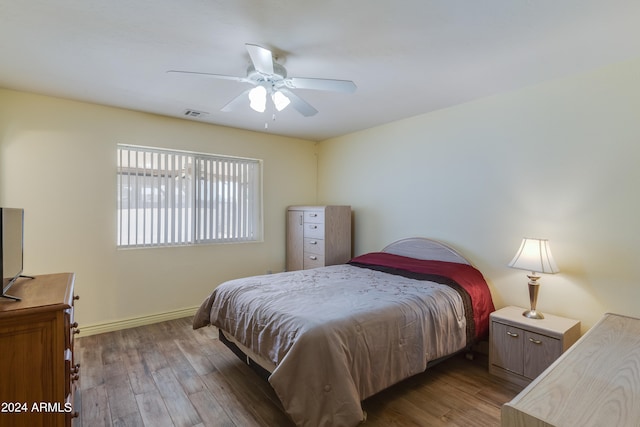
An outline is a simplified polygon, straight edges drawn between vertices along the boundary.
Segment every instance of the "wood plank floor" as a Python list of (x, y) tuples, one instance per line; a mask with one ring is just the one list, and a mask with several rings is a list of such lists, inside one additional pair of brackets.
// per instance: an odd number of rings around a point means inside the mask
[[(210, 327), (192, 331), (190, 317), (151, 325), (76, 339), (76, 357), (81, 366), (76, 402), (81, 416), (74, 422), (74, 427), (129, 426), (170, 426), (289, 427), (293, 425), (284, 412), (272, 389), (218, 340), (216, 328)], [(368, 418), (362, 427), (417, 426), (499, 426), (500, 406), (515, 396), (522, 389), (488, 375), (487, 358), (481, 355), (471, 362), (462, 357), (455, 357), (374, 396), (362, 403)]]

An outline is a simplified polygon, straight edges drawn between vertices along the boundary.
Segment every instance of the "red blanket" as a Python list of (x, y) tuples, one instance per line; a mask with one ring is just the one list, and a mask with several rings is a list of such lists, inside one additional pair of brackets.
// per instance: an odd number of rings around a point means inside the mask
[(451, 280), (460, 286), (470, 296), (475, 328), (475, 339), (482, 339), (488, 336), (489, 328), (489, 316), (495, 309), (488, 286), (482, 274), (474, 267), (466, 264), (428, 260), (422, 260), (381, 252), (372, 252), (353, 258), (349, 263), (384, 267), (431, 276), (439, 276)]

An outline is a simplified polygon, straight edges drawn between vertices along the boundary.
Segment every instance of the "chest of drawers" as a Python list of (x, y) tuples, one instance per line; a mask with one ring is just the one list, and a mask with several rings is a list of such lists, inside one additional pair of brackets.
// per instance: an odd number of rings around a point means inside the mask
[(74, 302), (78, 299), (74, 294), (74, 273), (63, 273), (38, 276), (33, 279), (19, 279), (10, 290), (12, 294), (22, 301), (0, 300), (0, 401), (3, 406), (0, 410), (0, 425), (4, 427), (71, 426), (72, 419), (78, 415), (74, 406), (74, 393), (80, 367), (74, 361), (74, 336), (78, 331), (74, 316)]
[(351, 208), (347, 206), (293, 206), (288, 208), (287, 215), (287, 243), (286, 266), (287, 271), (299, 270), (344, 263), (351, 258)]

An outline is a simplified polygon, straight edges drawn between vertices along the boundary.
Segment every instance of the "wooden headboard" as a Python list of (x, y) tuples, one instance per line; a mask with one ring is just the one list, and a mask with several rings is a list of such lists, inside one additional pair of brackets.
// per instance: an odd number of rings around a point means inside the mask
[(383, 252), (420, 259), (453, 262), (471, 265), (471, 263), (454, 249), (443, 243), (430, 239), (418, 237), (413, 237), (399, 240), (388, 245), (382, 250)]

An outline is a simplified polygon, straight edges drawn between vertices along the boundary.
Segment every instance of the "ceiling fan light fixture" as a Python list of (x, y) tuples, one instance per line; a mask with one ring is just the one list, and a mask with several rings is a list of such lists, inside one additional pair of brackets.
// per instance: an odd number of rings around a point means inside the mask
[(276, 91), (276, 92), (272, 94), (272, 100), (277, 110), (277, 111), (281, 111), (285, 108), (290, 104), (290, 99), (280, 91)]
[(293, 109), (305, 117), (310, 117), (318, 113), (316, 109), (295, 93), (293, 89), (304, 89), (345, 93), (352, 93), (357, 89), (354, 81), (318, 78), (288, 77), (285, 67), (276, 62), (272, 51), (258, 45), (245, 43), (251, 62), (247, 69), (245, 77), (181, 70), (169, 70), (168, 73), (179, 73), (233, 81), (255, 85), (251, 90), (245, 90), (222, 107), (221, 111), (228, 112), (240, 107), (246, 108), (246, 98), (250, 99), (250, 108), (261, 113), (266, 112), (267, 95), (270, 95), (274, 107), (277, 111), (281, 111), (291, 105)]
[(266, 107), (266, 98), (267, 92), (265, 87), (261, 86), (257, 86), (250, 90), (248, 95), (250, 102), (250, 107), (255, 111), (261, 113), (265, 111)]

